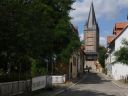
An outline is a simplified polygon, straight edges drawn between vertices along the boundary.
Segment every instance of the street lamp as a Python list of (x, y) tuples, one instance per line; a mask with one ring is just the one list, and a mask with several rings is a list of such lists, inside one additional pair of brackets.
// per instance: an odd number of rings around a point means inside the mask
[(52, 68), (52, 76), (54, 73), (54, 64), (56, 60), (56, 54), (54, 54), (53, 57)]
[(48, 59), (43, 60), (46, 62), (46, 74), (48, 74)]
[(46, 62), (46, 87), (48, 84), (47, 80), (48, 74), (48, 59), (47, 58), (43, 60)]

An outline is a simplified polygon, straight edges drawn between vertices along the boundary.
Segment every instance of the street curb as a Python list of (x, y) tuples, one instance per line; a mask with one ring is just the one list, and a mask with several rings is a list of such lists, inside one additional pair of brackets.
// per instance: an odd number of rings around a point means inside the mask
[[(116, 86), (119, 88), (126, 89), (128, 89), (128, 88), (123, 87), (119, 85), (112, 80), (111, 82)], [(124, 96), (128, 96), (128, 93), (124, 93)]]
[(125, 96), (128, 96), (127, 92), (126, 94), (125, 92)]
[[(53, 96), (55, 96), (61, 93), (62, 93), (67, 90), (76, 85), (84, 79), (87, 77), (85, 77), (83, 78), (70, 86), (66, 88), (55, 93)], [(86, 73), (86, 75), (87, 75), (87, 74)]]
[(115, 85), (120, 88), (127, 89), (128, 89), (128, 88), (124, 87), (123, 87), (119, 85), (115, 82), (113, 80), (109, 79), (104, 75), (106, 74), (101, 73), (103, 74), (105, 79), (107, 80), (111, 80), (111, 82)]
[[(104, 77), (106, 80), (111, 80), (112, 84), (113, 84), (117, 87), (124, 89), (128, 89), (128, 88), (125, 88), (120, 86), (112, 80), (107, 78), (105, 74), (101, 73)], [(128, 96), (128, 93), (124, 93), (125, 96)]]
[(128, 88), (124, 87), (121, 86), (116, 83), (112, 80), (111, 82), (120, 88), (127, 89), (128, 89)]
[(62, 93), (72, 87), (79, 83), (79, 81), (66, 88), (55, 93), (54, 94), (53, 96), (55, 96), (61, 93)]

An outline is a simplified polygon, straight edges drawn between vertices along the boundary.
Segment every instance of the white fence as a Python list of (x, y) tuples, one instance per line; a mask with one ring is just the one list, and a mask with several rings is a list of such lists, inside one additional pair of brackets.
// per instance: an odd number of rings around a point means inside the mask
[(112, 75), (115, 80), (126, 79), (128, 78), (128, 65), (124, 64), (117, 62), (119, 63), (115, 63), (112, 67)]
[(52, 76), (52, 83), (54, 84), (65, 83), (66, 79), (66, 76), (65, 75), (62, 75), (58, 76)]
[[(12, 82), (0, 83), (0, 96), (10, 96), (21, 93), (25, 92), (30, 85), (28, 84), (30, 84), (30, 80), (26, 80), (28, 81), (18, 81)], [(50, 86), (55, 83), (55, 84), (60, 83), (58, 84), (62, 83), (65, 83), (66, 77), (65, 75), (60, 76), (62, 75), (58, 76), (41, 76), (32, 78), (32, 91), (38, 90), (47, 87), (45, 86)]]
[(27, 88), (30, 88), (29, 85), (30, 87), (29, 83), (30, 85), (30, 80), (26, 80), (28, 81), (20, 81), (10, 82), (4, 83), (0, 83), (0, 96), (10, 96), (22, 93), (26, 91), (26, 90), (30, 90)]
[(32, 91), (33, 91), (44, 88), (47, 86), (51, 86), (52, 84), (56, 84), (65, 83), (66, 80), (66, 76), (65, 75), (61, 75), (57, 76), (59, 75), (56, 75), (52, 76), (44, 76), (36, 77), (32, 79)]
[(39, 89), (47, 87), (46, 86), (46, 76), (39, 76), (41, 77), (36, 77), (32, 79), (32, 91), (38, 90)]

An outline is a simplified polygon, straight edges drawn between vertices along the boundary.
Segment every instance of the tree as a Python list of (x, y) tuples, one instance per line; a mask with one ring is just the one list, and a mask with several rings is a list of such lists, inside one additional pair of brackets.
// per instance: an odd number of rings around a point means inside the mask
[(105, 66), (105, 60), (106, 48), (105, 47), (100, 45), (99, 48), (99, 62), (104, 69)]
[[(15, 72), (19, 71), (19, 67), (22, 67), (22, 71), (26, 72), (28, 69), (31, 70), (30, 66), (33, 65), (31, 69), (37, 70), (34, 72), (43, 73), (40, 71), (36, 71), (39, 70), (46, 69), (46, 58), (51, 65), (53, 56), (56, 54), (58, 61), (59, 59), (58, 58), (63, 58), (58, 62), (63, 62), (68, 61), (69, 58), (67, 58), (71, 54), (72, 50), (72, 48), (76, 49), (77, 45), (79, 45), (78, 37), (72, 34), (72, 29), (70, 21), (69, 11), (71, 10), (71, 4), (75, 1), (71, 0), (1, 0), (0, 3), (0, 45), (1, 43), (0, 50), (0, 58), (1, 56), (0, 63), (0, 68), (5, 71), (5, 74), (9, 68), (10, 72)], [(63, 61), (64, 58), (68, 59)]]
[(115, 54), (117, 62), (120, 62), (124, 64), (128, 64), (128, 41), (124, 39), (123, 41), (122, 39), (122, 44), (125, 46), (121, 47), (117, 52), (116, 50)]

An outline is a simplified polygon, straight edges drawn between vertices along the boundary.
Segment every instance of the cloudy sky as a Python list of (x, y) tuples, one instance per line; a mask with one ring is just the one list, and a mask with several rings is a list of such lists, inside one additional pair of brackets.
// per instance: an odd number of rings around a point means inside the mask
[(85, 23), (86, 23), (89, 12), (90, 6), (92, 1), (93, 1), (95, 12), (95, 16), (96, 14), (97, 21), (99, 25), (100, 31), (100, 44), (107, 46), (106, 45), (106, 37), (107, 35), (111, 35), (112, 33), (113, 27), (116, 22), (122, 22), (126, 21), (128, 22), (127, 18), (128, 12), (128, 0), (76, 0), (76, 2), (71, 6), (76, 10), (72, 10), (70, 13), (70, 15), (72, 18), (71, 22), (78, 28), (79, 32), (80, 38), (83, 39), (83, 32), (84, 28), (83, 30)]

